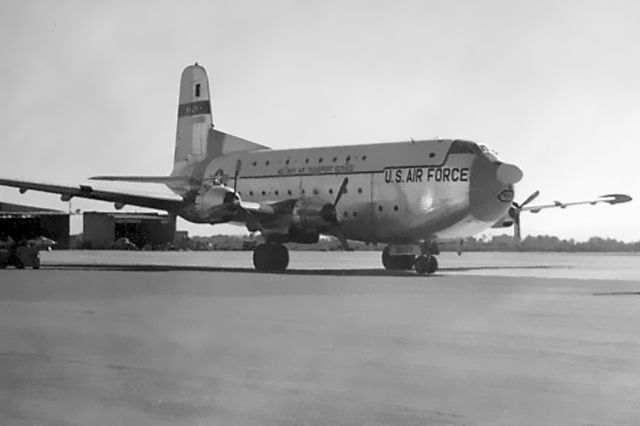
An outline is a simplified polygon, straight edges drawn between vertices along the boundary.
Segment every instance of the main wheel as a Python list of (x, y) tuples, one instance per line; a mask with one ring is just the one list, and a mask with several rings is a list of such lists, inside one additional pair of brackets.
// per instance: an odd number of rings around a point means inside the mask
[(433, 274), (434, 273), (438, 270), (439, 265), (436, 257), (432, 255), (429, 256), (429, 264), (427, 269), (427, 273), (429, 274)]
[(431, 255), (422, 255), (417, 257), (414, 263), (414, 267), (417, 273), (421, 275), (428, 274), (432, 274), (436, 271), (438, 267), (438, 263), (436, 257)]
[(288, 249), (283, 244), (260, 244), (255, 249), (253, 253), (253, 260), (255, 268), (257, 271), (282, 272), (287, 268), (289, 261)]
[(411, 255), (390, 255), (389, 253), (390, 249), (387, 245), (384, 249), (382, 253), (382, 262), (385, 269), (390, 270), (408, 270), (412, 268), (415, 260), (415, 256)]

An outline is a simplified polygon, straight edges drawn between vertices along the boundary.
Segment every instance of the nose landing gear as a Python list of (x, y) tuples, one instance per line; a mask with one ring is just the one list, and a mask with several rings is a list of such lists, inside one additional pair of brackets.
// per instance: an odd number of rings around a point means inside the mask
[[(438, 262), (435, 255), (439, 253), (437, 246), (431, 243), (424, 243), (419, 246), (415, 245), (405, 246), (394, 246), (390, 245), (385, 247), (382, 253), (382, 263), (386, 270), (409, 270), (413, 268), (419, 275), (432, 274), (436, 272), (438, 268)], [(396, 253), (404, 253), (402, 254), (394, 254)]]
[(274, 243), (259, 244), (254, 250), (253, 255), (253, 262), (256, 270), (263, 272), (281, 272), (287, 269), (289, 261), (289, 256), (287, 247), (280, 243), (272, 244)]

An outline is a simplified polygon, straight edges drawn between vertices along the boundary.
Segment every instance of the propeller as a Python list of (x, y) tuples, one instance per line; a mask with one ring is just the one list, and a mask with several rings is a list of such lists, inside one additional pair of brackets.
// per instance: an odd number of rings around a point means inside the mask
[(509, 210), (509, 215), (514, 221), (514, 238), (517, 244), (519, 244), (521, 240), (520, 216), (522, 209), (540, 195), (540, 191), (536, 190), (536, 191), (527, 197), (523, 203), (512, 202), (512, 206)]
[(326, 204), (322, 207), (321, 216), (324, 220), (334, 225), (337, 237), (343, 249), (350, 252), (352, 250), (348, 243), (342, 226), (337, 217), (336, 207), (342, 196), (347, 192), (348, 178), (345, 176), (340, 186), (334, 202), (331, 204)]
[(347, 192), (348, 179), (349, 178), (345, 177), (342, 182), (335, 200), (333, 204), (334, 211), (339, 201), (343, 194)]
[(233, 193), (229, 194), (233, 197), (228, 201), (225, 198), (225, 202), (232, 202), (236, 211), (240, 211), (246, 215), (253, 225), (257, 225), (259, 228), (259, 223), (252, 213), (248, 210), (244, 208), (240, 205), (240, 198), (238, 192), (238, 186), (240, 173), (242, 166), (242, 160), (238, 159), (235, 166), (234, 176)]
[(225, 195), (224, 199), (224, 203), (236, 203), (239, 199), (237, 190), (239, 178), (240, 173), (242, 164), (239, 158), (236, 163), (236, 167), (234, 173), (234, 179), (233, 192), (229, 192)]
[(238, 194), (237, 193), (237, 188), (239, 177), (240, 172), (242, 164), (241, 160), (239, 158), (236, 163), (236, 168), (234, 174), (234, 189), (233, 187), (234, 193)]

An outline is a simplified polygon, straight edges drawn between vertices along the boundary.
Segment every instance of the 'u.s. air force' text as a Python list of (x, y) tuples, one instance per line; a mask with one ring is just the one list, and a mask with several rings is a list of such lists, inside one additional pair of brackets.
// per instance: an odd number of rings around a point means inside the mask
[(427, 168), (393, 168), (384, 170), (385, 183), (427, 182), (469, 182), (469, 168), (445, 167), (429, 167)]

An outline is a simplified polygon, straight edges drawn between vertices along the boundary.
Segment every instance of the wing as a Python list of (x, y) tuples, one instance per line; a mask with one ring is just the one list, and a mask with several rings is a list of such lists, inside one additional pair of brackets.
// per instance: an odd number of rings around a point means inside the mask
[(565, 203), (558, 201), (554, 201), (553, 204), (549, 204), (533, 206), (526, 206), (519, 209), (522, 211), (528, 211), (532, 213), (537, 213), (544, 209), (553, 208), (564, 208), (577, 205), (587, 205), (585, 204), (594, 205), (600, 203), (604, 203), (613, 205), (628, 202), (632, 200), (631, 196), (624, 194), (607, 194), (593, 200), (570, 202)]
[(97, 189), (89, 185), (82, 185), (70, 186), (36, 182), (10, 179), (0, 179), (0, 185), (19, 188), (20, 193), (24, 193), (28, 190), (32, 190), (51, 193), (60, 194), (63, 201), (67, 201), (74, 197), (99, 200), (103, 201), (112, 202), (120, 207), (124, 205), (132, 205), (167, 211), (174, 212), (183, 207), (185, 203), (183, 199), (167, 196), (155, 196), (122, 192)]

